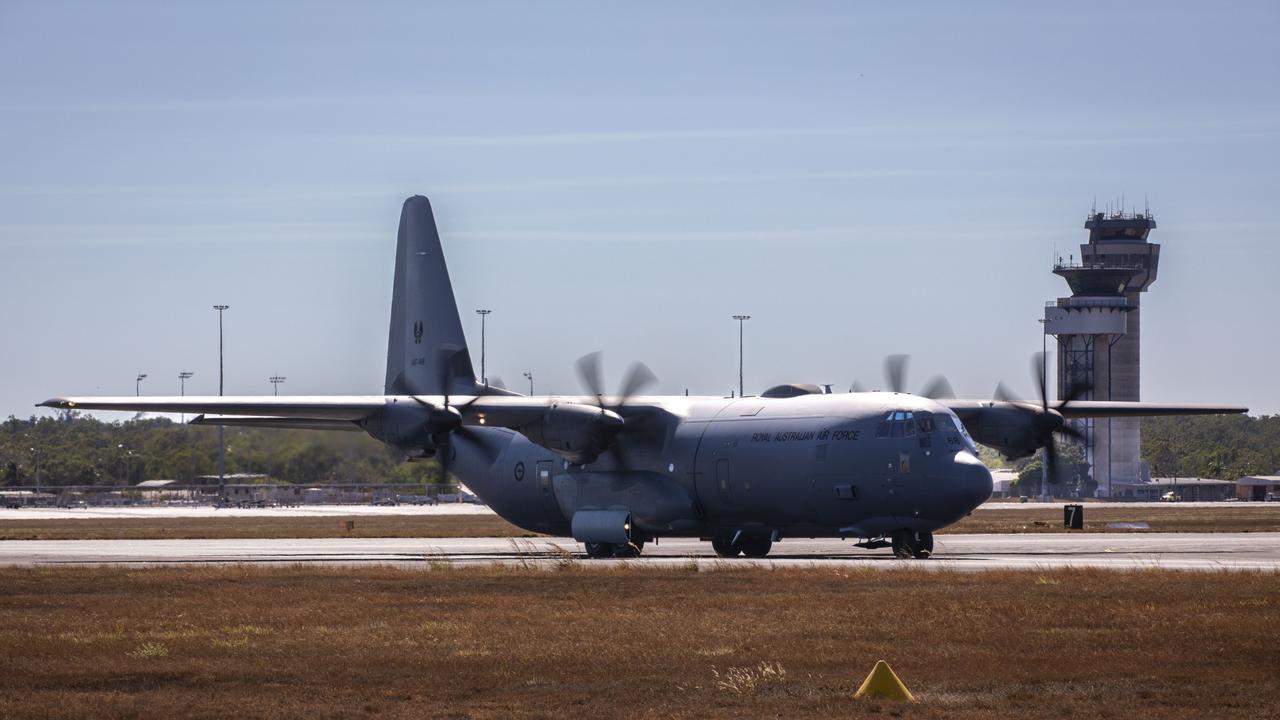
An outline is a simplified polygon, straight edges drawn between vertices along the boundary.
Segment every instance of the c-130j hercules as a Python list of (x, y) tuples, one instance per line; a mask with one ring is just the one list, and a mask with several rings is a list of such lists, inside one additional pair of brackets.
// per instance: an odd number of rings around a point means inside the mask
[(1076, 435), (1071, 418), (1246, 412), (1244, 408), (1126, 402), (1048, 401), (1040, 373), (1040, 403), (1024, 402), (998, 391), (996, 400), (953, 400), (944, 380), (919, 396), (902, 391), (903, 357), (888, 362), (891, 391), (830, 394), (810, 385), (779, 385), (756, 397), (640, 396), (655, 379), (645, 365), (633, 365), (616, 396), (603, 391), (598, 353), (577, 361), (587, 395), (528, 397), (476, 381), (429, 200), (418, 195), (405, 201), (399, 225), (385, 387), (381, 396), (125, 397), (63, 397), (41, 403), (54, 408), (209, 414), (191, 421), (198, 424), (364, 431), (413, 459), (434, 457), (502, 517), (523, 529), (582, 541), (589, 557), (635, 556), (646, 542), (663, 537), (708, 538), (720, 556), (764, 557), (778, 540), (789, 537), (836, 537), (856, 540), (861, 547), (891, 547), (898, 557), (929, 557), (935, 531), (958, 521), (990, 497), (992, 476), (979, 459), (975, 439), (1015, 458), (1044, 447), (1051, 466), (1056, 457), (1054, 434)]

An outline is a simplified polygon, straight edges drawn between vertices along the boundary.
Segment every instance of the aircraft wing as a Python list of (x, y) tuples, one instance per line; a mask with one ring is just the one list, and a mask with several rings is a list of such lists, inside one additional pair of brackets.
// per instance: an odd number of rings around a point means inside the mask
[[(200, 414), (192, 423), (208, 425), (250, 425), (280, 427), (302, 427), (301, 421), (314, 421), (312, 428), (348, 429), (337, 425), (324, 425), (331, 421), (353, 423), (368, 419), (393, 406), (402, 405), (440, 410), (447, 404), (443, 395), (378, 395), (374, 396), (276, 396), (61, 397), (43, 401), (40, 406), (63, 409)], [(448, 398), (448, 405), (461, 413), (464, 424), (497, 426), (517, 429), (539, 420), (550, 405), (569, 403), (596, 406), (597, 398), (495, 395), (455, 395)], [(648, 409), (651, 405), (632, 399), (625, 408), (618, 409), (623, 416)], [(608, 406), (611, 398), (600, 399)], [(268, 421), (280, 421), (272, 426)]]
[[(1184, 415), (1239, 414), (1248, 412), (1248, 408), (1237, 406), (1223, 406), (1208, 404), (1188, 404), (1109, 401), (1073, 401), (1069, 403), (1055, 403), (1050, 406), (1066, 418), (1082, 418), (1086, 417), (1107, 418), (1144, 417)], [(971, 416), (986, 409), (1005, 407), (1018, 407), (1038, 411), (1041, 406), (1030, 402), (1013, 402), (986, 400), (940, 400), (960, 417)]]
[(188, 421), (189, 425), (210, 426), (229, 426), (259, 428), (348, 431), (361, 431), (361, 427), (356, 421), (314, 418), (254, 416), (210, 415), (202, 414)]
[(1177, 415), (1241, 414), (1249, 411), (1245, 407), (1204, 404), (1188, 404), (1106, 401), (1075, 401), (1056, 408), (1065, 418), (1090, 417), (1106, 418), (1147, 417)]
[(327, 420), (359, 421), (383, 410), (386, 400), (383, 396), (191, 396), (146, 397), (124, 396), (120, 397), (63, 397), (46, 400), (40, 406), (62, 409), (101, 410), (163, 413), (181, 413), (316, 419)]

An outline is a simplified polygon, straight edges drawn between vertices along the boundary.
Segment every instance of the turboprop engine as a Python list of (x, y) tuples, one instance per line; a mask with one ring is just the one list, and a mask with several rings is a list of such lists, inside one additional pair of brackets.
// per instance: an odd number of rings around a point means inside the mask
[(625, 424), (623, 418), (615, 412), (601, 407), (575, 403), (558, 403), (550, 406), (539, 420), (520, 428), (520, 432), (532, 441), (555, 452), (569, 462), (575, 464), (585, 464), (593, 461), (610, 446)]
[(398, 448), (410, 458), (433, 457), (439, 448), (447, 444), (449, 434), (462, 425), (461, 413), (452, 406), (439, 407), (407, 402), (394, 402), (386, 406), (382, 411), (361, 422), (362, 427), (374, 438)]

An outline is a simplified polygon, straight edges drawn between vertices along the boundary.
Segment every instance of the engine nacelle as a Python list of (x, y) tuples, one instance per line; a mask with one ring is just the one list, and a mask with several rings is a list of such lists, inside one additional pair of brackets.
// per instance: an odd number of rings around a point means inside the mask
[(410, 402), (397, 402), (386, 405), (382, 411), (361, 422), (361, 426), (374, 438), (400, 449), (410, 456), (429, 457), (446, 442), (449, 433), (461, 425), (462, 419), (460, 413), (452, 407), (437, 408)]
[(610, 445), (624, 425), (624, 420), (615, 412), (593, 406), (574, 403), (557, 403), (548, 407), (539, 420), (520, 428), (520, 432), (534, 442), (556, 453), (572, 464), (583, 464), (592, 462)]
[(1043, 446), (1047, 432), (1041, 425), (1052, 425), (1055, 418), (1061, 425), (1061, 417), (1051, 409), (1048, 414), (1015, 406), (984, 407), (975, 417), (966, 418), (965, 427), (976, 442), (995, 448), (1010, 459), (1029, 456)]

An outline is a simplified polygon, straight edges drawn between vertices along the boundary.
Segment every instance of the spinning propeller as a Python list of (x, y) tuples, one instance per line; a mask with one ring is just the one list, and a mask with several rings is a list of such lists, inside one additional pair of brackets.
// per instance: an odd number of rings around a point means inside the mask
[(1037, 445), (1044, 448), (1047, 471), (1050, 478), (1057, 478), (1058, 460), (1056, 435), (1064, 435), (1081, 441), (1085, 437), (1077, 428), (1067, 422), (1060, 410), (1079, 399), (1089, 389), (1081, 385), (1074, 385), (1069, 388), (1066, 398), (1051, 408), (1048, 399), (1044, 358), (1044, 353), (1037, 353), (1032, 356), (1032, 373), (1040, 398), (1039, 406), (1023, 401), (1010, 391), (1002, 382), (998, 384), (994, 394), (994, 399), (1011, 405), (1027, 415), (1032, 439)]
[[(906, 392), (906, 372), (910, 357), (904, 353), (886, 356), (884, 363), (884, 374), (890, 391), (899, 393)], [(941, 375), (937, 375), (931, 378), (919, 395), (931, 399), (947, 399), (954, 398), (955, 394), (951, 386), (945, 377)], [(866, 388), (859, 382), (855, 380), (851, 387), (849, 392), (867, 392)]]
[(644, 416), (634, 416), (627, 420), (621, 414), (630, 399), (657, 382), (657, 378), (643, 362), (635, 362), (629, 367), (618, 395), (612, 398), (605, 397), (603, 389), (602, 353), (598, 351), (582, 356), (576, 363), (577, 375), (582, 386), (595, 400), (601, 412), (601, 421), (598, 427), (605, 452), (612, 454), (617, 465), (624, 470), (632, 467), (631, 456), (616, 439), (624, 430), (635, 434), (648, 435)]
[(432, 426), (431, 439), (437, 450), (437, 455), (441, 470), (441, 482), (448, 483), (450, 466), (454, 458), (454, 449), (452, 444), (454, 437), (465, 443), (472, 443), (479, 448), (486, 459), (491, 463), (495, 460), (499, 450), (490, 446), (485, 440), (483, 434), (474, 431), (463, 424), (463, 413), (474, 403), (479, 400), (482, 394), (478, 394), (459, 405), (452, 405), (450, 401), (451, 373), (452, 362), (461, 351), (441, 351), (442, 360), (439, 364), (441, 375), (439, 385), (443, 390), (444, 408), (438, 408), (424, 401), (417, 394), (411, 394), (412, 399), (429, 412), (429, 422)]

